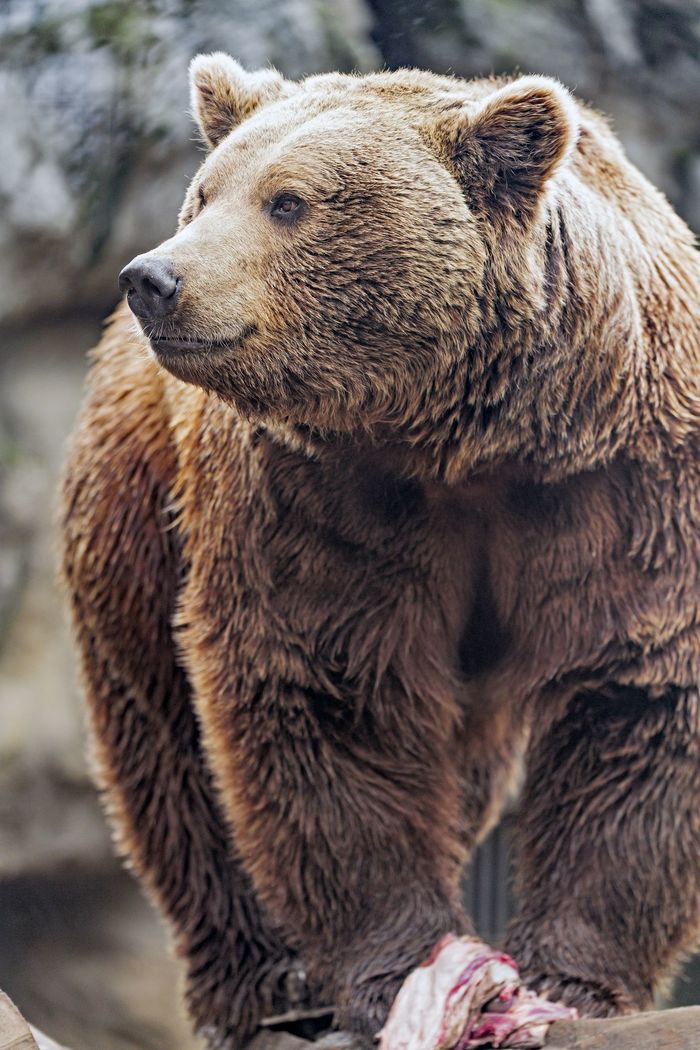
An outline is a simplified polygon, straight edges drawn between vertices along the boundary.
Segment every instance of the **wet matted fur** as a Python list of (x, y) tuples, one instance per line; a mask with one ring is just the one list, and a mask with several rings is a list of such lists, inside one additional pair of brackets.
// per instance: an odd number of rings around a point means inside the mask
[(700, 261), (689, 232), (662, 197), (630, 164), (604, 121), (546, 78), (467, 82), (411, 71), (356, 77), (331, 74), (291, 84), (272, 71), (250, 74), (224, 55), (197, 58), (192, 70), (194, 108), (210, 151), (187, 194), (177, 234), (146, 257), (169, 260), (181, 282), (175, 313), (141, 333), (122, 305), (97, 349), (64, 480), (63, 558), (102, 785), (123, 853), (169, 919), (187, 969), (188, 1008), (212, 1047), (237, 1046), (285, 996), (285, 975), (302, 960), (314, 993), (339, 1003), (339, 1022), (369, 1036), (380, 1027), (399, 985), (445, 932), (470, 929), (458, 895), (460, 872), (474, 844), (496, 818), (517, 757), (525, 749), (527, 775), (518, 820), (519, 912), (507, 942), (530, 984), (592, 1016), (642, 1009), (696, 935), (700, 921), (699, 577)]

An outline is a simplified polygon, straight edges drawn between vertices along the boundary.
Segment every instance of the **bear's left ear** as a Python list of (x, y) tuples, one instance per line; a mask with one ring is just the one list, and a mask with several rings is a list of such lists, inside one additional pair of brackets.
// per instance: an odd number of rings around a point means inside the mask
[(217, 52), (210, 54), (200, 54), (193, 59), (190, 65), (191, 108), (205, 142), (213, 148), (240, 123), (260, 107), (288, 93), (292, 85), (273, 69), (248, 72), (237, 62), (226, 53)]
[(430, 130), (439, 152), (462, 186), (467, 198), (491, 210), (505, 211), (525, 219), (534, 212), (546, 182), (566, 160), (573, 149), (578, 135), (579, 123), (575, 102), (567, 90), (549, 77), (524, 76), (499, 89), (478, 104), (477, 108), (465, 106), (442, 116)]

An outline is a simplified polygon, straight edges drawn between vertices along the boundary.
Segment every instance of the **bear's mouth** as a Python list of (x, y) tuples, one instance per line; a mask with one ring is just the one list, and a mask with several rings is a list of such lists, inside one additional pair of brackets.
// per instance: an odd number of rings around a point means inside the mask
[(174, 356), (185, 356), (189, 354), (199, 354), (233, 349), (237, 347), (256, 330), (254, 325), (246, 325), (238, 333), (223, 340), (199, 339), (187, 337), (170, 337), (150, 335), (146, 333), (154, 353), (159, 357), (166, 358)]

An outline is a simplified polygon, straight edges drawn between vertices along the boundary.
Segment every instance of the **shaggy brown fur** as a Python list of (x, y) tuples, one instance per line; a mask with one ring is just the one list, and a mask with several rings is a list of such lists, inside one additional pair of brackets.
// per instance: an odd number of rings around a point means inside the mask
[(642, 1008), (700, 926), (700, 478), (700, 263), (687, 228), (627, 160), (604, 121), (543, 77), (469, 83), (412, 71), (359, 77), (327, 75), (292, 84), (273, 73), (247, 74), (227, 56), (209, 56), (193, 63), (193, 102), (210, 152), (188, 191), (177, 235), (148, 255), (169, 261), (180, 279), (176, 311), (142, 335), (120, 307), (98, 349), (64, 484), (64, 561), (103, 784), (125, 853), (169, 918), (187, 965), (189, 1009), (213, 1047), (238, 1045), (284, 996), (283, 977), (299, 953), (317, 993), (339, 1002), (339, 1022), (370, 1035), (377, 1031), (402, 980), (445, 932), (469, 928), (459, 900), (459, 875), (468, 853), (497, 814), (518, 752), (528, 746), (519, 843), (520, 912), (508, 942), (531, 985), (594, 1016)]

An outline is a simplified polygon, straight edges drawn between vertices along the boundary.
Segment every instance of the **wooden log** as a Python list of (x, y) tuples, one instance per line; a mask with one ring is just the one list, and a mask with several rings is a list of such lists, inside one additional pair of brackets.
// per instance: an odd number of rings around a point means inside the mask
[(547, 1046), (548, 1050), (700, 1050), (700, 1007), (688, 1007), (664, 1011), (650, 1012), (612, 1019), (587, 1019), (570, 1022), (557, 1022), (551, 1026)]
[[(622, 1018), (558, 1022), (552, 1025), (547, 1043), (547, 1050), (700, 1050), (700, 1007), (686, 1007), (672, 1010), (639, 1014)], [(0, 1050), (66, 1050), (38, 1031), (30, 1027), (6, 995), (0, 992)], [(330, 1033), (319, 1041), (313, 1043), (289, 1033), (268, 1029), (260, 1032), (248, 1046), (247, 1050), (347, 1050), (368, 1050), (368, 1045), (343, 1032)]]
[(315, 1045), (304, 1039), (301, 1039), (289, 1033), (264, 1030), (257, 1035), (245, 1050), (306, 1050)]
[(300, 1038), (289, 1033), (268, 1030), (260, 1032), (250, 1043), (246, 1045), (245, 1050), (377, 1050), (377, 1044), (360, 1040), (347, 1032), (339, 1031), (330, 1032), (321, 1038), (313, 1042)]
[[(620, 1018), (557, 1022), (551, 1026), (546, 1046), (548, 1050), (700, 1050), (700, 1007), (689, 1007), (665, 1011), (649, 1012)], [(349, 1050), (368, 1050), (368, 1045), (341, 1032), (330, 1034), (319, 1042), (312, 1043), (283, 1032), (266, 1031), (261, 1033), (250, 1046), (249, 1050)]]
[(315, 1050), (367, 1050), (368, 1044), (360, 1041), (355, 1037), (346, 1032), (338, 1031), (332, 1032), (313, 1042), (299, 1038), (289, 1033), (272, 1031), (261, 1031), (246, 1048), (246, 1050), (310, 1050), (311, 1047)]

